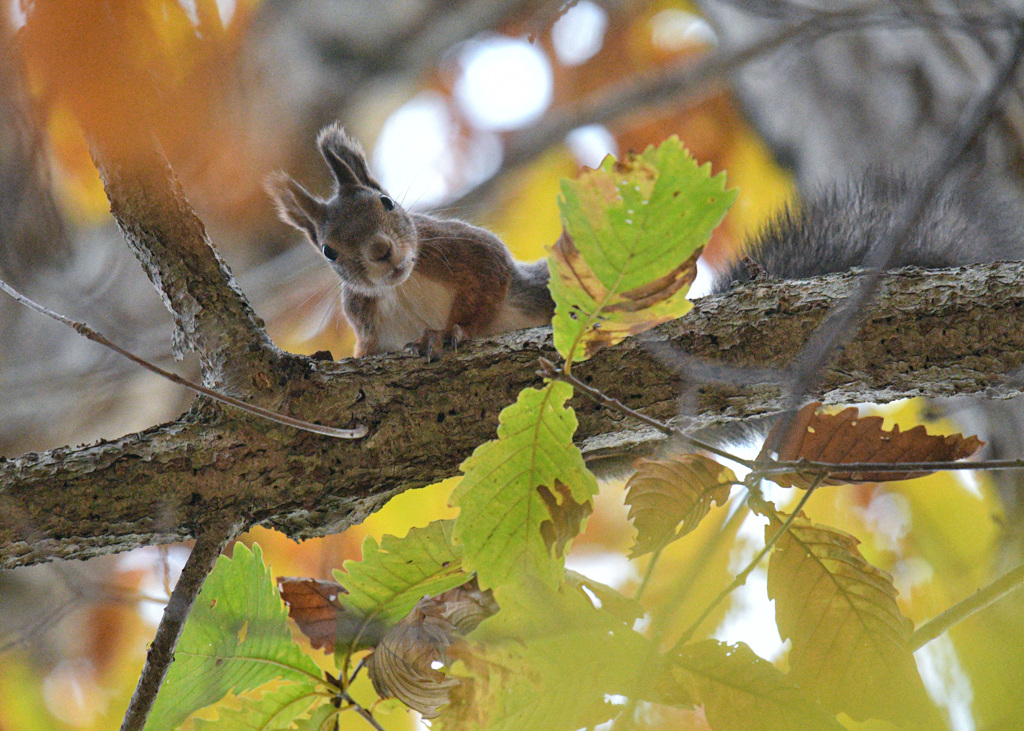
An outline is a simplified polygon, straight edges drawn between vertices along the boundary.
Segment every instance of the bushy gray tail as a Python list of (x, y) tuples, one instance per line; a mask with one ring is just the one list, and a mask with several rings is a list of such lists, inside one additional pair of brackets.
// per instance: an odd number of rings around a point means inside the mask
[[(862, 264), (874, 245), (889, 245), (906, 218), (908, 197), (924, 181), (886, 173), (872, 173), (857, 181), (816, 192), (801, 205), (785, 209), (747, 246), (747, 255), (774, 278), (796, 279), (843, 271)], [(906, 244), (896, 253), (893, 268), (908, 266), (937, 268), (1024, 258), (1024, 201), (1010, 184), (971, 178), (966, 172), (948, 177), (932, 200)], [(715, 291), (725, 290), (734, 282), (749, 279), (747, 267), (739, 262), (715, 281)]]

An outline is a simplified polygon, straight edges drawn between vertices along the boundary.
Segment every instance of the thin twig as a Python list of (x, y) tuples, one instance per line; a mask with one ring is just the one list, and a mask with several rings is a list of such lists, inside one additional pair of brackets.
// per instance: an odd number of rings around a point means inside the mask
[(1014, 591), (1024, 586), (1024, 563), (987, 586), (979, 590), (969, 597), (959, 602), (915, 630), (910, 641), (910, 650), (915, 651), (942, 634), (956, 624)]
[(826, 462), (803, 459), (783, 461), (775, 460), (766, 461), (748, 460), (688, 435), (679, 428), (634, 410), (599, 390), (584, 383), (574, 376), (565, 373), (545, 358), (540, 358), (541, 368), (536, 372), (542, 377), (566, 382), (601, 405), (631, 417), (660, 431), (668, 436), (679, 438), (694, 447), (735, 462), (757, 472), (761, 476), (768, 477), (772, 475), (794, 472), (893, 472), (897, 473), (930, 472), (949, 470), (985, 470), (1024, 469), (1024, 459), (998, 460), (912, 462), (899, 463), (885, 462), (862, 462), (840, 463)]
[(212, 570), (218, 557), (223, 549), (241, 530), (241, 524), (226, 525), (221, 524), (208, 529), (199, 535), (169, 599), (147, 655), (146, 662), (122, 723), (120, 731), (142, 731), (159, 690), (174, 656), (174, 652), (185, 622), (206, 578)]
[(340, 429), (316, 424), (277, 413), (213, 390), (185, 379), (150, 362), (120, 347), (84, 323), (73, 321), (37, 303), (14, 289), (1, 279), (0, 288), (21, 304), (33, 310), (73, 329), (81, 335), (110, 349), (131, 361), (172, 382), (215, 400), (276, 423), (316, 434), (343, 439), (358, 439), (367, 435), (368, 427), (361, 425), (352, 429)]
[[(819, 473), (815, 481), (801, 498), (795, 508), (787, 517), (779, 529), (766, 541), (765, 545), (740, 573), (738, 573), (731, 583), (724, 589), (716, 597), (682, 635), (674, 647), (672, 652), (678, 652), (689, 640), (693, 634), (716, 607), (734, 591), (744, 584), (749, 575), (754, 571), (760, 562), (788, 530), (814, 491), (821, 483), (825, 477), (825, 473)], [(777, 520), (777, 515), (772, 518)]]
[(649, 560), (640, 584), (635, 593), (634, 598), (636, 601), (640, 601), (645, 593), (648, 586), (653, 575), (654, 569), (662, 553), (665, 546), (662, 546), (653, 552)]
[(373, 717), (371, 712), (358, 703), (347, 693), (345, 693), (343, 698), (351, 704), (350, 707), (366, 720), (376, 731), (386, 731)]
[(661, 421), (645, 415), (626, 406), (616, 399), (609, 397), (601, 391), (586, 384), (571, 374), (556, 368), (552, 362), (545, 358), (539, 358), (540, 368), (537, 372), (541, 377), (562, 381), (571, 385), (605, 407), (632, 417), (660, 431), (668, 436), (678, 437), (694, 447), (735, 462), (753, 470), (755, 465), (754, 461), (741, 458), (729, 452), (690, 436), (680, 430)]

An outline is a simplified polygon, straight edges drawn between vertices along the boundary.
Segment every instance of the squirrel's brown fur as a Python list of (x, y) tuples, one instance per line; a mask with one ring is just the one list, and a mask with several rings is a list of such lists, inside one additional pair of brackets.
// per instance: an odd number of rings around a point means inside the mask
[(325, 128), (318, 137), (318, 146), (335, 179), (334, 193), (327, 201), (313, 195), (283, 172), (269, 178), (267, 186), (282, 220), (299, 229), (325, 257), (342, 280), (342, 307), (357, 336), (357, 357), (397, 350), (416, 342), (429, 358), (442, 343), (491, 335), (506, 331), (549, 324), (554, 306), (547, 289), (547, 268), (544, 262), (529, 264), (516, 262), (500, 239), (489, 231), (459, 220), (438, 218), (404, 210), (369, 173), (363, 149), (336, 123)]

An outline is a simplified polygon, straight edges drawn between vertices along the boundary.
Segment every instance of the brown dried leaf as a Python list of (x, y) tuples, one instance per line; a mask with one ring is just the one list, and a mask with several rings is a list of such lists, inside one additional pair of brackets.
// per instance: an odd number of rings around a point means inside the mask
[(427, 718), (434, 718), (449, 701), (449, 693), (462, 683), (462, 679), (445, 674), (438, 666), (450, 666), (449, 650), (461, 642), (461, 637), (498, 610), (490, 591), (481, 591), (474, 580), (434, 597), (424, 597), (410, 613), (386, 633), (366, 662), (369, 676), (377, 693), (384, 698), (395, 697)]
[(628, 516), (637, 530), (637, 538), (630, 557), (636, 557), (659, 549), (693, 530), (710, 510), (712, 501), (723, 506), (729, 497), (732, 484), (737, 479), (733, 471), (702, 455), (685, 454), (667, 459), (641, 459), (636, 462), (637, 472), (628, 480), (625, 502), (630, 507)]
[[(909, 645), (913, 624), (900, 612), (896, 600), (897, 593), (889, 575), (869, 564), (859, 552), (856, 538), (832, 528), (814, 525), (800, 514), (774, 546), (768, 568), (768, 596), (775, 601), (776, 618), (780, 636), (793, 642), (789, 655), (790, 679), (832, 712), (844, 712), (857, 719), (882, 718), (898, 723), (925, 720), (934, 710), (926, 694)], [(778, 531), (782, 524), (774, 519), (766, 528), (766, 541)]]
[[(974, 455), (984, 443), (974, 436), (964, 438), (961, 434), (945, 435), (929, 435), (922, 424), (902, 433), (898, 425), (890, 432), (882, 428), (883, 418), (875, 416), (861, 417), (854, 406), (833, 415), (816, 413), (821, 404), (816, 402), (805, 405), (796, 415), (788, 432), (780, 439), (778, 424), (768, 435), (766, 445), (778, 445), (778, 458), (785, 461), (806, 460), (836, 463), (870, 462), (889, 463), (931, 462), (960, 460)], [(909, 472), (879, 471), (873, 472), (834, 472), (821, 483), (834, 485), (861, 482), (879, 482), (909, 479), (926, 475), (929, 471)], [(772, 480), (781, 485), (807, 488), (813, 481), (796, 472), (773, 475)]]
[(309, 639), (312, 647), (330, 653), (335, 652), (335, 643), (340, 640), (345, 645), (357, 639), (356, 649), (363, 649), (374, 646), (380, 639), (384, 628), (377, 622), (368, 623), (348, 612), (341, 605), (337, 597), (348, 592), (340, 584), (331, 581), (294, 577), (278, 577), (277, 581), (281, 597), (288, 607), (289, 615)]

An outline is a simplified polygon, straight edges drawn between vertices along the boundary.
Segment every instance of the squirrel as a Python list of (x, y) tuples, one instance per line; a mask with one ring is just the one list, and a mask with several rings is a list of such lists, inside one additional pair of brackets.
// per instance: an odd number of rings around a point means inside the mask
[[(313, 195), (284, 172), (269, 177), (267, 187), (282, 220), (303, 232), (341, 278), (343, 311), (356, 333), (356, 357), (401, 350), (411, 345), (432, 360), (444, 346), (455, 346), (464, 339), (550, 324), (554, 306), (548, 287), (547, 262), (517, 263), (497, 235), (465, 222), (405, 211), (369, 173), (363, 149), (336, 122), (322, 129), (316, 142), (334, 177), (334, 192), (327, 201)], [(765, 275), (782, 279), (798, 279), (847, 270), (862, 264), (874, 244), (891, 239), (902, 224), (909, 193), (923, 183), (908, 175), (872, 169), (855, 181), (829, 186), (811, 194), (801, 205), (784, 209), (746, 245), (747, 255)], [(1024, 210), (1019, 193), (1008, 182), (960, 172), (947, 176), (890, 266), (935, 268), (1007, 260), (1024, 260)], [(741, 260), (715, 277), (711, 290), (718, 294), (752, 277), (750, 265)]]
[[(801, 205), (786, 207), (746, 245), (746, 258), (771, 278), (798, 279), (845, 271), (862, 264), (875, 244), (890, 241), (904, 223), (909, 194), (923, 182), (907, 175), (873, 169), (855, 181), (825, 187), (809, 195)], [(907, 266), (941, 268), (1008, 260), (1024, 260), (1024, 206), (1020, 195), (1009, 182), (957, 173), (946, 178), (889, 266), (894, 269)], [(718, 294), (736, 284), (751, 279), (751, 267), (740, 259), (716, 277), (711, 289)]]
[(445, 347), (456, 347), (463, 339), (489, 336), (513, 330), (550, 324), (555, 306), (547, 288), (548, 272), (546, 261), (525, 263), (514, 260), (505, 244), (492, 232), (457, 219), (444, 219), (405, 210), (370, 174), (363, 148), (336, 122), (320, 131), (316, 143), (333, 176), (335, 185), (330, 199), (316, 197), (282, 171), (269, 177), (266, 187), (277, 208), (280, 219), (304, 233), (341, 279), (343, 310), (356, 335), (355, 357), (360, 357), (414, 348), (431, 360)]

